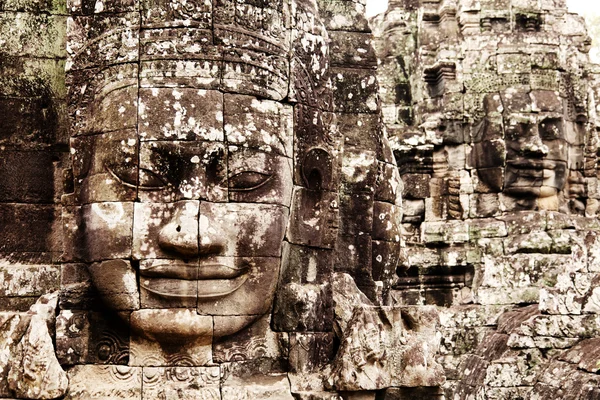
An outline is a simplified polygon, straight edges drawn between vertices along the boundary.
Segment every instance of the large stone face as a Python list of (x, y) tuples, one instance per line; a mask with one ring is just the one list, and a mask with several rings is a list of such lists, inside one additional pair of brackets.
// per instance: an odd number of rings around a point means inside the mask
[[(0, 111), (5, 124), (0, 127), (0, 306), (5, 343), (0, 344), (0, 397), (79, 398), (342, 399), (338, 391), (358, 391), (350, 398), (372, 397), (389, 386), (440, 384), (441, 379), (412, 380), (409, 366), (420, 369), (432, 352), (419, 353), (420, 339), (408, 346), (395, 346), (407, 327), (393, 328), (402, 312), (390, 307), (390, 289), (401, 250), (402, 182), (381, 121), (375, 54), (362, 0), (317, 1), (311, 0), (243, 1), (236, 0), (55, 2), (51, 4), (22, 0), (0, 3), (0, 43), (6, 44), (0, 68), (8, 79), (0, 78)], [(337, 347), (365, 325), (371, 337), (380, 328), (385, 355), (402, 361), (402, 368), (381, 370), (386, 378), (375, 385), (357, 385), (345, 370), (335, 385), (327, 385), (337, 358), (347, 359), (347, 351)], [(59, 289), (57, 317), (45, 332), (37, 316), (46, 314), (42, 306), (25, 313), (40, 295)], [(353, 293), (342, 307), (334, 304), (334, 274), (344, 272)], [(367, 308), (383, 322), (374, 325), (356, 316)], [(368, 353), (372, 343), (363, 341), (359, 353)], [(436, 329), (434, 317), (422, 325)]]

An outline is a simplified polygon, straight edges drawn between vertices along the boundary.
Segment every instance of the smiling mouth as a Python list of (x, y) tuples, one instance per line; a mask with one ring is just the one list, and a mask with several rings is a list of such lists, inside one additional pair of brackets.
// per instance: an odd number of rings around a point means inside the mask
[(140, 286), (149, 292), (159, 296), (171, 299), (175, 298), (186, 299), (196, 298), (205, 300), (214, 299), (229, 295), (237, 290), (245, 283), (249, 276), (250, 267), (237, 268), (217, 263), (207, 263), (198, 265), (180, 264), (162, 264), (147, 266), (140, 266)]

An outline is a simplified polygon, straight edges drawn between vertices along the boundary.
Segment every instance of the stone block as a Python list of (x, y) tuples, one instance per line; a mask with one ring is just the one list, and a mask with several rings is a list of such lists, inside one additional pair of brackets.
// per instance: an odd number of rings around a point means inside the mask
[(541, 371), (543, 363), (542, 353), (537, 349), (528, 349), (524, 350), (510, 350), (500, 359), (491, 362), (487, 369), (484, 382), (486, 386), (493, 387), (508, 387), (531, 386), (535, 383), (537, 374)]
[[(64, 399), (72, 400), (86, 398), (115, 398), (127, 400), (138, 400), (142, 398), (142, 368), (138, 367), (131, 367), (119, 365), (78, 365), (68, 370), (69, 385), (69, 389)], [(92, 386), (89, 382), (93, 382)]]
[(140, 299), (136, 272), (131, 265), (130, 260), (109, 260), (98, 263), (93, 263), (88, 267), (94, 286), (97, 290), (99, 296), (112, 308), (118, 311), (135, 310), (140, 308)]
[(578, 343), (560, 355), (559, 360), (568, 362), (575, 365), (580, 369), (592, 373), (597, 373), (598, 369), (597, 360), (598, 362), (599, 350), (598, 343), (600, 339), (596, 338), (591, 338), (589, 339), (583, 340)]
[(8, 371), (8, 385), (17, 397), (26, 398), (55, 398), (63, 396), (66, 392), (69, 384), (67, 373), (63, 371), (55, 355), (53, 341), (48, 330), (47, 322), (41, 315), (33, 315), (26, 331), (17, 346)]
[[(374, 198), (372, 193), (339, 193), (339, 226), (340, 234), (349, 236), (352, 235), (356, 236), (360, 235), (369, 234), (372, 230), (375, 221), (373, 220), (374, 206)], [(356, 215), (361, 215), (361, 218), (356, 218)], [(390, 207), (393, 207), (387, 203), (383, 203)]]
[(376, 182), (375, 200), (388, 202), (397, 205), (402, 204), (403, 181), (400, 177), (397, 166), (394, 164), (378, 161), (378, 172)]
[[(0, 157), (0, 201), (4, 202), (27, 203), (49, 203), (53, 202), (54, 196), (54, 162), (56, 155), (48, 151), (40, 152), (30, 152), (4, 151)], [(6, 115), (13, 115), (16, 113), (13, 112)]]
[(13, 397), (13, 392), (9, 389), (8, 380), (8, 374), (11, 367), (10, 362), (17, 356), (17, 346), (21, 339), (28, 329), (32, 316), (26, 313), (12, 312), (0, 312), (0, 342), (4, 344), (0, 348), (0, 396), (5, 397)]
[(290, 366), (291, 370), (288, 375), (293, 393), (302, 392), (314, 392), (324, 390), (324, 382), (326, 367), (332, 360), (334, 355), (334, 344), (333, 333), (295, 333), (291, 335), (290, 342)]
[(529, 321), (523, 329), (526, 333), (530, 332), (537, 336), (562, 337), (572, 337), (589, 338), (597, 336), (600, 329), (600, 317), (595, 315), (575, 315), (571, 316), (567, 315), (540, 315)]
[[(219, 235), (225, 243), (220, 254), (225, 256), (246, 257), (281, 257), (281, 247), (288, 218), (288, 211), (286, 207), (280, 205), (258, 204), (224, 203), (215, 203), (201, 202), (200, 207), (200, 233), (201, 237), (200, 242), (202, 247), (205, 224), (214, 229), (221, 228)], [(205, 235), (210, 235), (209, 229)], [(213, 239), (209, 236), (209, 241)]]
[[(236, 93), (250, 95), (280, 101), (288, 95), (289, 84), (289, 77), (287, 57), (279, 55), (269, 55), (256, 51), (236, 49), (224, 50), (222, 77), (221, 80), (221, 89), (226, 92)], [(240, 69), (240, 64), (245, 63), (247, 57), (254, 61), (251, 68)]]
[(134, 220), (132, 245), (134, 259), (167, 259), (176, 257), (182, 251), (192, 254), (198, 253), (198, 232), (199, 201), (188, 200), (175, 203), (134, 203)]
[(402, 180), (404, 183), (403, 187), (404, 189), (402, 195), (404, 199), (424, 199), (430, 196), (430, 190), (429, 181), (431, 178), (431, 176), (427, 174), (408, 173), (402, 175)]
[[(197, 312), (202, 315), (226, 316), (233, 315), (245, 316), (250, 315), (256, 316), (265, 314), (270, 311), (277, 284), (281, 261), (279, 257), (258, 257), (233, 258), (233, 260), (224, 257), (216, 260), (221, 261), (222, 265), (233, 265), (237, 269), (248, 272), (235, 278), (232, 282), (222, 286), (217, 282), (198, 280), (198, 293)], [(221, 291), (227, 293), (216, 302), (214, 296)], [(199, 270), (201, 274), (203, 268), (201, 264)], [(231, 293), (232, 287), (238, 287)]]
[(369, 150), (359, 150), (349, 149), (344, 151), (342, 158), (341, 177), (343, 191), (349, 193), (358, 193), (360, 192), (371, 193), (375, 192), (377, 172), (377, 167), (376, 152)]
[(58, 221), (58, 212), (56, 207), (52, 205), (43, 204), (32, 204), (2, 203), (0, 206), (0, 237), (4, 238), (0, 246), (0, 252), (49, 252), (57, 250), (53, 236), (56, 222)]
[[(229, 201), (245, 203), (257, 203), (280, 204), (286, 207), (290, 206), (293, 191), (292, 174), (292, 159), (272, 154), (268, 151), (248, 149), (244, 146), (228, 146), (228, 162), (227, 169), (230, 175), (228, 182)], [(270, 145), (264, 145), (262, 149), (268, 149)]]
[(507, 292), (506, 289), (492, 288), (487, 288), (479, 287), (476, 292), (476, 303), (484, 305), (497, 305), (520, 304), (531, 304), (539, 302), (539, 288), (535, 287), (527, 287), (513, 288)]
[(61, 365), (96, 364), (127, 365), (129, 358), (129, 338), (128, 313), (120, 316), (94, 311), (62, 310), (57, 318), (56, 327), (56, 354)]
[(39, 296), (57, 290), (60, 284), (60, 269), (58, 265), (25, 265), (18, 263), (13, 263), (7, 260), (3, 260), (0, 264), (0, 296), (17, 296), (21, 297), (34, 296)]
[(379, 107), (377, 96), (377, 82), (372, 69), (350, 69), (335, 67), (330, 68), (331, 74), (334, 78), (333, 83), (335, 111), (351, 113), (375, 113)]
[(343, 0), (332, 0), (334, 1), (318, 0), (319, 8), (326, 27), (329, 30), (337, 30), (366, 32), (370, 31), (369, 25), (365, 16), (365, 5), (361, 3), (350, 2)]
[(469, 195), (470, 205), (470, 217), (475, 218), (485, 218), (500, 215), (500, 204), (499, 199), (497, 194), (493, 193), (484, 193), (480, 194)]
[(309, 284), (289, 283), (279, 288), (276, 296), (273, 314), (273, 326), (276, 331), (295, 331), (299, 332), (310, 331), (331, 331), (333, 324), (332, 291), (330, 284), (328, 282), (321, 284)]
[(207, 366), (212, 360), (213, 317), (198, 315), (195, 310), (179, 309), (147, 309), (134, 311), (131, 315), (131, 327), (133, 333), (131, 337), (129, 366)]
[(396, 242), (400, 243), (401, 234), (400, 229), (402, 218), (402, 211), (401, 207), (387, 203), (375, 201), (373, 207), (373, 217), (372, 238), (375, 240), (382, 240)]
[(85, 261), (97, 261), (113, 259), (123, 259), (131, 257), (132, 251), (134, 214), (134, 203), (112, 202), (105, 202), (103, 203), (92, 203), (81, 207), (82, 217), (84, 225), (77, 225), (80, 227), (85, 227), (85, 232), (78, 232), (85, 236)]
[[(213, 341), (213, 361), (217, 363), (221, 363), (247, 361), (265, 358), (276, 359), (280, 359), (287, 357), (288, 347), (287, 333), (273, 332), (270, 325), (270, 316), (266, 315), (264, 316), (250, 316), (250, 318), (258, 318), (250, 326), (232, 336), (220, 338)], [(214, 328), (215, 336), (219, 337), (223, 326), (232, 323), (232, 319), (239, 318), (244, 318), (241, 316), (214, 316)]]
[[(181, 200), (205, 200), (213, 202), (227, 202), (229, 186), (238, 189), (234, 183), (227, 180), (228, 157), (230, 156), (224, 143), (215, 141), (183, 141), (161, 140), (159, 141), (143, 141), (140, 146), (140, 190), (138, 195), (142, 202), (166, 203)], [(249, 158), (248, 163), (254, 167), (258, 164), (259, 169), (273, 168), (271, 164), (266, 163), (259, 155), (246, 152), (245, 156)], [(268, 160), (274, 164), (278, 160)], [(265, 171), (264, 176), (269, 172)]]
[(386, 281), (390, 280), (394, 277), (399, 263), (402, 250), (399, 243), (374, 240), (372, 242), (372, 276), (375, 281)]
[(342, 137), (338, 127), (338, 115), (331, 112), (326, 112), (316, 107), (299, 104), (294, 107), (294, 184), (312, 189), (320, 189), (330, 191), (338, 191), (339, 174), (342, 143)]
[(372, 35), (369, 33), (340, 31), (331, 31), (330, 34), (331, 41), (330, 46), (332, 66), (341, 67), (376, 68), (377, 63), (375, 52), (372, 46)]
[(210, 400), (221, 400), (221, 395), (219, 386), (220, 374), (220, 368), (217, 366), (209, 367), (144, 367), (142, 374), (142, 398), (152, 399), (171, 398), (185, 400), (203, 399)]
[(338, 221), (339, 215), (337, 194), (330, 192), (323, 192), (297, 187), (295, 187), (292, 199), (292, 205), (290, 213), (290, 221), (287, 228), (286, 237), (290, 243), (315, 247), (326, 248), (333, 248), (338, 232)]
[(86, 309), (97, 300), (97, 295), (92, 285), (92, 281), (86, 264), (69, 263), (61, 264), (59, 301), (62, 309)]
[(223, 120), (223, 94), (217, 91), (211, 91), (183, 88), (156, 88), (148, 89), (142, 88), (139, 93), (140, 99), (139, 111), (140, 135), (143, 140), (195, 140), (224, 141)]
[(408, 400), (412, 399), (429, 400), (442, 400), (444, 397), (442, 390), (438, 387), (423, 387), (421, 388), (389, 388), (385, 390), (385, 393), (382, 398), (384, 400)]
[(507, 254), (524, 253), (536, 253), (547, 254), (551, 252), (553, 241), (549, 234), (543, 231), (536, 231), (528, 234), (516, 235), (511, 236), (505, 240), (505, 250)]
[(476, 219), (469, 221), (469, 237), (474, 240), (484, 238), (488, 238), (507, 237), (507, 232), (506, 225), (504, 221), (499, 221), (495, 219)]
[(449, 244), (452, 243), (463, 243), (469, 241), (469, 226), (466, 222), (460, 221), (447, 221), (443, 222), (427, 222), (422, 225), (422, 237), (424, 243), (431, 243), (444, 242)]
[(336, 245), (336, 252), (338, 255), (337, 263), (333, 265), (336, 272), (345, 272), (353, 276), (359, 286), (372, 286), (373, 277), (372, 276), (372, 241), (370, 236), (361, 235), (363, 236), (339, 236)]
[(265, 365), (261, 367), (260, 364), (233, 363), (225, 366), (221, 387), (222, 400), (233, 400), (241, 398), (246, 398), (260, 400), (293, 400), (290, 384), (286, 374), (274, 372), (267, 375), (260, 372), (266, 368), (273, 370), (272, 366)]
[(533, 231), (546, 230), (547, 224), (547, 217), (544, 212), (526, 211), (521, 211), (507, 214), (498, 219), (500, 219), (506, 222), (509, 237), (518, 234), (525, 234)]
[(129, 63), (136, 61), (139, 56), (139, 31), (133, 27), (139, 25), (139, 12), (125, 12), (117, 14), (72, 15), (69, 20), (69, 28), (67, 38), (67, 45), (69, 61), (69, 72), (97, 67), (103, 68), (110, 65)]
[(226, 139), (229, 145), (262, 150), (266, 152), (272, 152), (285, 157), (291, 158), (293, 154), (293, 109), (289, 106), (273, 101), (249, 96), (230, 94), (225, 94), (223, 108)]
[[(0, 16), (0, 35), (4, 40), (3, 48), (5, 53), (16, 56), (28, 56), (50, 58), (64, 58), (66, 55), (65, 47), (66, 29), (66, 16), (62, 15), (52, 15), (44, 13), (36, 14), (24, 12), (3, 12)], [(38, 29), (41, 25), (45, 29)], [(19, 29), (14, 29), (14, 27), (19, 27)]]
[(333, 271), (333, 260), (334, 254), (333, 250), (316, 248), (296, 245), (284, 242), (283, 246), (282, 263), (280, 277), (280, 284), (295, 283), (323, 283), (328, 282), (331, 278), (331, 274)]

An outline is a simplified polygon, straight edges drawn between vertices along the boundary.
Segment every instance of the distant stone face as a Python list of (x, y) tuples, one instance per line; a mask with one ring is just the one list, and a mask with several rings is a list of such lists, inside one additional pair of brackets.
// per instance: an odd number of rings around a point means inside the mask
[(543, 199), (554, 198), (554, 201), (539, 201), (538, 207), (546, 209), (558, 204), (557, 194), (564, 189), (569, 172), (568, 165), (581, 165), (582, 159), (576, 159), (577, 153), (569, 151), (571, 146), (566, 139), (566, 130), (574, 130), (574, 123), (564, 120), (563, 102), (554, 92), (546, 90), (529, 93), (520, 93), (513, 89), (507, 89), (501, 93), (484, 96), (485, 117), (473, 131), (474, 139), (472, 154), (473, 165), (482, 181), (494, 190), (501, 190), (511, 196), (518, 198)]
[[(494, 0), (490, 1), (391, 1), (388, 11), (371, 21), (377, 38), (375, 44), (381, 67), (378, 72), (380, 78), (383, 115), (404, 184), (403, 232), (407, 243), (406, 258), (401, 260), (391, 294), (399, 304), (437, 305), (440, 313), (442, 339), (438, 359), (449, 378), (444, 386), (447, 399), (595, 397), (597, 378), (588, 372), (572, 374), (572, 356), (597, 338), (594, 282), (598, 281), (595, 241), (598, 231), (598, 67), (588, 61), (589, 41), (582, 17), (568, 12), (565, 1)], [(580, 367), (589, 361), (582, 355)]]

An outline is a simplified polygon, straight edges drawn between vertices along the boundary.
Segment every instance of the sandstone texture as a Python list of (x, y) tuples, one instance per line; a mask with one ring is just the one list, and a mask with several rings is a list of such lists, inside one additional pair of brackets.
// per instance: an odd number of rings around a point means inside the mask
[(217, 400), (600, 399), (600, 307), (599, 137), (600, 67), (589, 63), (589, 39), (582, 17), (568, 12), (564, 0), (390, 0), (388, 11), (367, 21), (364, 0), (9, 0), (0, 2), (0, 352), (0, 397), (8, 399), (213, 399)]

